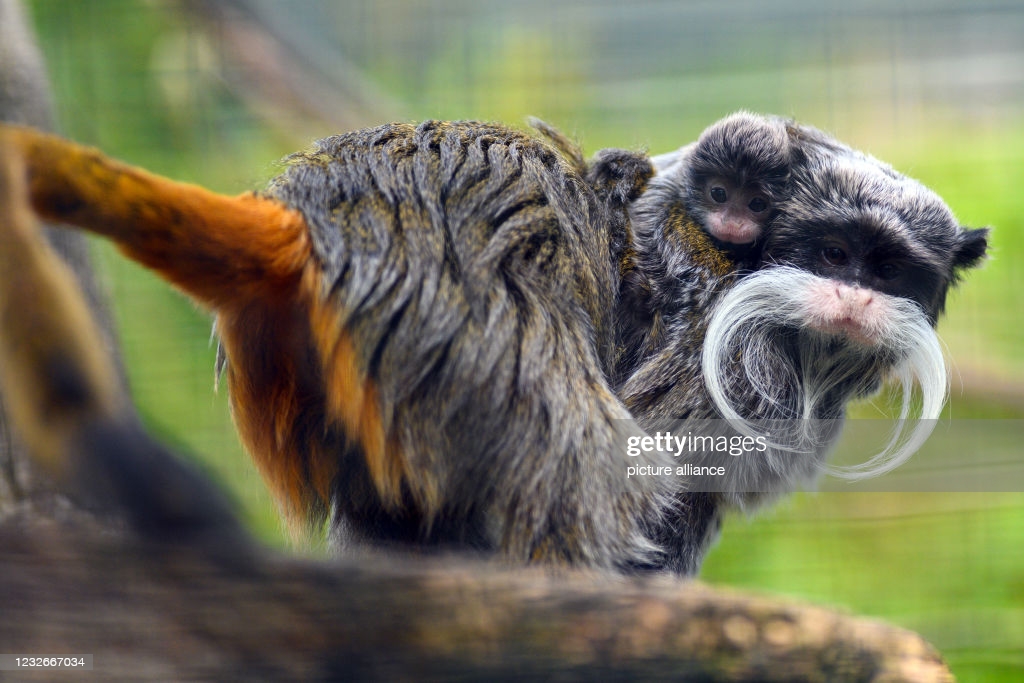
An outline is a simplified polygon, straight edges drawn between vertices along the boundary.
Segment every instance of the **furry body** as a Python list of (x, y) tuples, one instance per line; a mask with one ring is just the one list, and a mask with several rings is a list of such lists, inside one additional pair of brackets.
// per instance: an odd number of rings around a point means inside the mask
[[(617, 287), (610, 247), (613, 222), (609, 209), (561, 156), (532, 137), (487, 124), (424, 124), (418, 127), (394, 125), (327, 139), (311, 152), (294, 157), (286, 173), (272, 183), (268, 194), (303, 211), (309, 230), (318, 279), (311, 334), (326, 380), (318, 380), (315, 363), (302, 372), (314, 386), (305, 395), (349, 381), (337, 378), (356, 373), (364, 386), (315, 398), (342, 416), (340, 429), (314, 421), (299, 432), (331, 467), (305, 495), (314, 516), (329, 504), (332, 529), (352, 532), (357, 538), (466, 546), (518, 559), (623, 566), (652, 552), (642, 530), (664, 503), (646, 479), (626, 483), (614, 443), (630, 417), (608, 387), (601, 358), (609, 356)], [(232, 383), (258, 373), (244, 343), (228, 350)], [(262, 425), (264, 415), (247, 415), (260, 400), (235, 401), (240, 425)], [(364, 403), (357, 417), (345, 414), (361, 394)], [(274, 452), (265, 466), (278, 467), (281, 455)], [(317, 410), (302, 410), (302, 420), (317, 415)], [(359, 434), (353, 424), (373, 426)]]
[[(928, 334), (959, 271), (984, 255), (984, 233), (962, 231), (940, 200), (914, 183), (810, 129), (787, 128), (792, 150), (788, 194), (764, 229), (750, 274), (687, 213), (686, 195), (655, 177), (643, 154), (606, 150), (588, 165), (572, 144), (547, 129), (548, 143), (495, 124), (427, 122), (418, 126), (393, 124), (329, 138), (293, 158), (264, 194), (224, 197), (113, 162), (96, 152), (25, 129), (0, 128), (6, 143), (24, 157), (35, 211), (103, 234), (215, 312), (234, 415), (242, 439), (294, 529), (318, 529), (325, 521), (334, 540), (471, 549), (520, 562), (695, 573), (727, 506), (756, 504), (818, 471), (835, 432), (814, 435), (810, 451), (800, 442), (773, 443), (773, 458), (744, 461), (725, 490), (704, 491), (693, 478), (627, 476), (627, 466), (659, 468), (676, 464), (667, 453), (625, 454), (625, 444), (668, 419), (698, 423), (731, 415), (742, 419), (731, 433), (745, 433), (758, 419), (840, 418), (847, 401), (874, 388), (905, 356), (897, 333), (876, 322), (916, 306)], [(777, 299), (787, 287), (778, 263), (800, 272), (797, 320), (769, 317), (763, 338), (709, 335), (709, 330), (745, 325), (744, 282)], [(860, 343), (864, 350), (811, 387), (799, 371), (804, 327), (826, 337), (825, 351)], [(889, 244), (886, 261), (910, 265), (921, 277), (889, 282), (888, 265), (867, 276), (880, 244)], [(766, 377), (736, 369), (746, 353), (772, 359)], [(838, 240), (823, 246), (807, 237), (828, 234)], [(875, 300), (888, 302), (872, 317), (866, 309)], [(865, 382), (847, 382), (849, 372), (863, 372)]]
[(326, 139), (313, 150), (295, 156), (265, 194), (224, 197), (113, 162), (97, 152), (25, 129), (2, 129), (9, 146), (25, 157), (32, 203), (39, 213), (100, 232), (215, 312), (235, 422), (245, 444), (294, 530), (317, 529), (326, 520), (335, 539), (470, 548), (516, 561), (623, 569), (653, 562), (658, 554), (648, 532), (671, 502), (667, 482), (649, 478), (626, 479), (622, 442), (641, 433), (608, 384), (618, 277), (615, 253), (625, 243), (625, 206), (641, 188), (649, 163), (596, 191), (582, 178), (582, 167), (547, 143), (507, 128), (472, 122), (395, 124)]

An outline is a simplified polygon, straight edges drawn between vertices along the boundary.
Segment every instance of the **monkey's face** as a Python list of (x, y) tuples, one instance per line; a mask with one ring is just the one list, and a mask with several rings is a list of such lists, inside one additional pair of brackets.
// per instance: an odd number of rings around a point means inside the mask
[(790, 141), (784, 124), (777, 119), (741, 112), (721, 120), (704, 131), (692, 151), (689, 180), (689, 211), (708, 233), (725, 244), (748, 245), (759, 239), (777, 203), (786, 195), (790, 161)]
[(872, 292), (915, 301), (933, 326), (943, 308), (947, 291), (962, 269), (976, 264), (985, 253), (986, 230), (963, 230), (940, 198), (919, 184), (863, 157), (832, 157), (814, 162), (794, 172), (793, 192), (770, 227), (762, 255), (764, 263), (789, 265), (836, 283), (819, 297), (822, 308), (813, 321), (835, 320), (824, 324), (824, 330), (849, 331), (856, 337), (860, 331), (851, 315), (862, 314), (866, 325), (878, 311), (871, 307), (879, 300)]
[(912, 386), (920, 386), (922, 420), (903, 444), (896, 442), (849, 475), (858, 476), (886, 471), (908, 457), (931, 431), (929, 421), (939, 416), (946, 392), (946, 369), (934, 327), (949, 289), (963, 269), (976, 265), (985, 254), (987, 230), (963, 230), (940, 198), (921, 185), (864, 155), (829, 150), (793, 167), (790, 194), (766, 229), (761, 268), (740, 280), (715, 306), (704, 341), (702, 367), (708, 392), (722, 416), (739, 421), (798, 418), (787, 442), (818, 450), (814, 428), (799, 426), (809, 418), (841, 418), (847, 401), (875, 393), (887, 377), (895, 377), (903, 387), (902, 419), (910, 416)]
[(909, 300), (917, 304), (933, 325), (938, 314), (938, 300), (943, 298), (949, 278), (945, 270), (914, 250), (899, 231), (866, 219), (862, 222), (829, 224), (820, 220), (808, 223), (780, 221), (767, 238), (763, 258), (769, 263), (791, 266), (819, 277), (818, 284), (808, 289), (805, 308), (807, 326), (824, 332), (844, 335), (857, 342), (871, 343), (881, 318), (891, 315), (887, 302), (891, 296)]
[(702, 217), (702, 224), (706, 231), (715, 238), (728, 244), (745, 245), (751, 244), (761, 237), (766, 223), (773, 212), (773, 201), (771, 193), (767, 192), (759, 183), (748, 185), (741, 184), (735, 176), (729, 177), (717, 176), (708, 179), (703, 185), (700, 201), (700, 211), (692, 212)]

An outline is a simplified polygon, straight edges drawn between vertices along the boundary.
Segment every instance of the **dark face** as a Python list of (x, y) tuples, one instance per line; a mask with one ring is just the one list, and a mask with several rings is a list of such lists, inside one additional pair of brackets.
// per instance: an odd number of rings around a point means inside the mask
[(777, 202), (786, 195), (790, 161), (790, 142), (782, 121), (752, 114), (740, 113), (719, 121), (704, 132), (696, 144), (690, 160), (688, 210), (709, 234), (726, 245), (749, 245), (761, 239), (768, 221), (775, 212)]
[(976, 265), (986, 249), (986, 230), (963, 230), (942, 200), (926, 188), (867, 157), (849, 153), (811, 159), (795, 168), (791, 195), (768, 226), (762, 256), (764, 264), (791, 265), (837, 282), (917, 302), (934, 325), (943, 308), (948, 287), (957, 280), (959, 270)]
[(945, 292), (947, 278), (930, 263), (916, 256), (896, 233), (870, 224), (856, 223), (794, 223), (783, 226), (773, 227), (765, 245), (763, 257), (766, 263), (795, 266), (816, 275), (843, 283), (915, 301), (934, 319), (938, 312), (937, 297)]

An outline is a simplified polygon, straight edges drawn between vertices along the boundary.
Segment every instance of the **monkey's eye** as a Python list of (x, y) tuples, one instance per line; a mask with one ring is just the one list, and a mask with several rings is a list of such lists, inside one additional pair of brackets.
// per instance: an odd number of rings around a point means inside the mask
[(764, 211), (768, 208), (768, 202), (765, 198), (761, 197), (754, 197), (748, 204), (748, 208), (755, 213), (760, 213)]
[(892, 280), (899, 276), (901, 272), (901, 268), (895, 263), (888, 262), (880, 264), (875, 268), (875, 272), (878, 277), (883, 280)]
[(728, 198), (728, 193), (723, 187), (719, 186), (715, 186), (710, 189), (710, 195), (713, 200), (717, 203), (721, 204), (726, 202)]
[(829, 264), (835, 266), (841, 266), (846, 264), (848, 259), (846, 252), (842, 249), (838, 247), (833, 246), (823, 248), (821, 252), (822, 258)]

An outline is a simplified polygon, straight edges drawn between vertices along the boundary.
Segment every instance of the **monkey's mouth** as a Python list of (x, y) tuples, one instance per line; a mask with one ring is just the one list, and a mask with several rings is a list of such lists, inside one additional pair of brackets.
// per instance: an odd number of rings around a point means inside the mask
[(715, 236), (721, 241), (733, 246), (750, 246), (755, 242), (760, 232), (758, 226), (754, 225), (739, 223), (724, 223)]
[(871, 326), (866, 325), (860, 320), (852, 316), (842, 316), (844, 317), (808, 320), (808, 327), (829, 336), (839, 337), (862, 346), (873, 347), (879, 343), (878, 330)]

